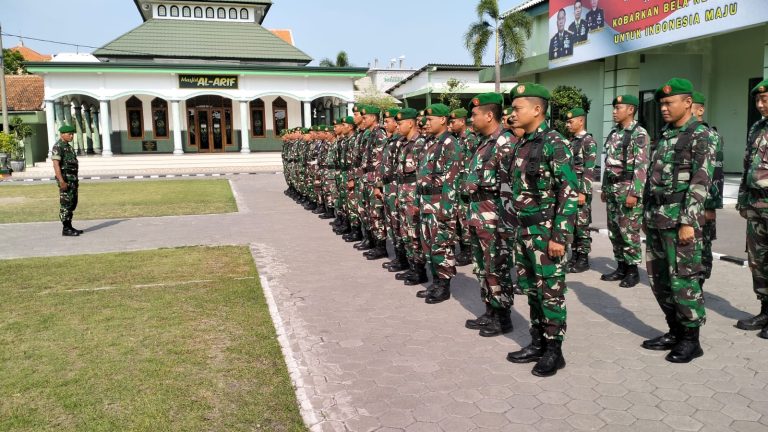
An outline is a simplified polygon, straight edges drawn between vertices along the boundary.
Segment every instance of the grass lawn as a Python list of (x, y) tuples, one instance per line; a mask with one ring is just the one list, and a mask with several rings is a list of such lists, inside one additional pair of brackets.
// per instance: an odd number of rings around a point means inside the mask
[(0, 431), (301, 431), (305, 429), (248, 247), (225, 247), (192, 247), (138, 252), (0, 261), (3, 283), (0, 290)]
[[(198, 180), (130, 181), (84, 183), (80, 183), (79, 202), (75, 215), (75, 220), (104, 219), (201, 214), (216, 214), (238, 211), (227, 179)], [(12, 185), (0, 187), (0, 223), (7, 223), (57, 221), (59, 206), (58, 189), (55, 183), (39, 185)]]

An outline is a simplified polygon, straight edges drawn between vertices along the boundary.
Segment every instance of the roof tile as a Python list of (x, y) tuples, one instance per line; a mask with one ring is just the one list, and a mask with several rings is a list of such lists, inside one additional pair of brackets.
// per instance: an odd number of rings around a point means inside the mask
[(42, 109), (44, 97), (44, 84), (42, 76), (32, 75), (5, 75), (7, 94), (7, 103), (9, 111), (37, 111)]

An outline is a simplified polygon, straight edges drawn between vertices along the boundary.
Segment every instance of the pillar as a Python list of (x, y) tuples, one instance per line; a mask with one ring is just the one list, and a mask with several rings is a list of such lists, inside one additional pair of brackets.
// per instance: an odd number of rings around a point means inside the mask
[(348, 102), (347, 105), (347, 112), (344, 117), (353, 115), (354, 103), (355, 102)]
[(72, 103), (74, 118), (73, 116), (74, 125), (76, 130), (75, 137), (75, 149), (78, 155), (82, 155), (85, 154), (85, 135), (83, 127), (82, 110), (82, 106), (80, 102), (76, 101)]
[(63, 105), (61, 101), (54, 101), (54, 127), (56, 131), (61, 127), (65, 121), (66, 118), (64, 112)]
[(85, 152), (90, 155), (94, 154), (93, 136), (92, 119), (92, 114), (91, 107), (87, 106), (84, 110), (84, 120), (85, 144)]
[(764, 37), (765, 42), (764, 46), (763, 63), (764, 64), (763, 69), (763, 76), (761, 76), (765, 79), (768, 79), (768, 25), (766, 25), (765, 28), (765, 39)]
[(101, 153), (101, 141), (99, 123), (99, 107), (95, 106), (91, 108), (91, 116), (93, 135), (92, 133), (93, 143), (93, 150), (95, 154)]
[[(250, 136), (248, 124), (249, 122), (248, 101), (240, 101), (240, 118), (241, 140), (242, 143), (241, 148), (241, 153), (246, 154), (251, 153), (250, 146)], [(279, 134), (279, 131), (275, 131), (276, 134)]]
[(54, 101), (46, 100), (45, 103), (45, 107), (46, 121), (48, 141), (48, 154), (47, 156), (50, 160), (52, 148), (57, 139), (57, 132), (55, 116), (55, 105)]
[(171, 108), (173, 120), (173, 138), (174, 148), (173, 155), (184, 155), (182, 140), (182, 127), (180, 111), (180, 103), (177, 99), (173, 101), (171, 101)]
[(311, 127), (312, 123), (312, 113), (311, 102), (303, 102), (303, 127), (307, 128)]
[(101, 153), (103, 157), (109, 157), (113, 156), (111, 148), (111, 132), (109, 110), (109, 100), (101, 100), (99, 112), (100, 116), (100, 128), (102, 136), (102, 151)]

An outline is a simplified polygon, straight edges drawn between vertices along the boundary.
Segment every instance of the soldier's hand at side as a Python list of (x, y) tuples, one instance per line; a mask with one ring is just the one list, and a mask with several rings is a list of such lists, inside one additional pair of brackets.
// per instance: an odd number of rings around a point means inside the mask
[(680, 227), (678, 231), (678, 240), (680, 245), (686, 245), (691, 243), (694, 239), (694, 230), (692, 226), (683, 224)]
[(638, 201), (637, 197), (629, 195), (628, 195), (625, 202), (625, 206), (629, 208), (634, 208), (636, 205)]
[(68, 183), (64, 182), (61, 182), (60, 187), (60, 191), (63, 192), (67, 191), (68, 189)]
[(353, 190), (354, 188), (354, 180), (349, 180), (347, 184), (348, 191), (349, 190)]
[(709, 222), (717, 220), (716, 219), (716, 214), (715, 210), (705, 210), (705, 220)]
[(382, 198), (382, 193), (380, 189), (378, 188), (374, 188), (374, 194), (375, 198), (380, 199)]
[(565, 246), (554, 241), (550, 240), (548, 243), (548, 255), (552, 258), (557, 258), (565, 256)]
[(586, 197), (584, 194), (580, 193), (578, 195), (578, 204), (579, 206), (583, 206), (586, 202)]

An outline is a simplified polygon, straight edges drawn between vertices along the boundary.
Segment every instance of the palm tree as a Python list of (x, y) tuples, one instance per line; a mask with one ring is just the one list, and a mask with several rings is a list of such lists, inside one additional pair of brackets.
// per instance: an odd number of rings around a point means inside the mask
[(348, 60), (348, 56), (346, 52), (342, 50), (337, 54), (335, 63), (330, 58), (325, 58), (319, 62), (319, 66), (324, 67), (347, 67), (351, 66)]
[(491, 38), (495, 36), (495, 91), (500, 93), (500, 71), (501, 63), (506, 63), (509, 58), (521, 63), (525, 55), (526, 41), (531, 37), (532, 29), (532, 20), (530, 16), (519, 10), (505, 16), (500, 15), (498, 0), (480, 0), (476, 8), (478, 21), (471, 24), (465, 35), (465, 46), (472, 56), (476, 67), (481, 65), (483, 56), (486, 51)]

